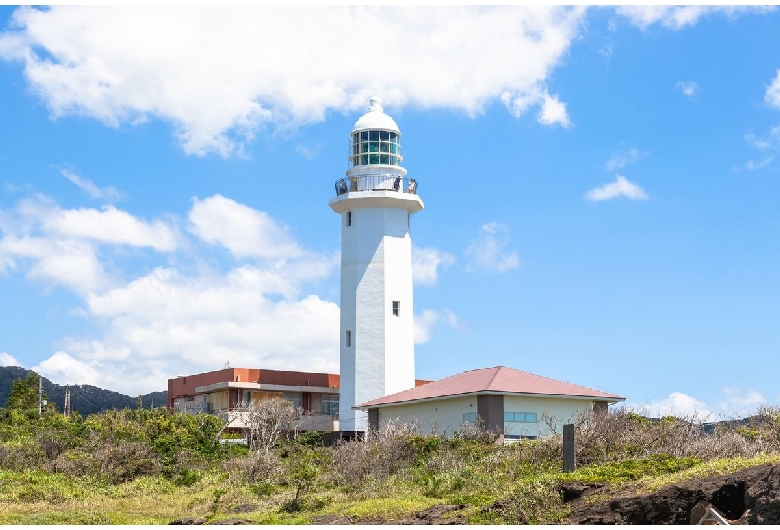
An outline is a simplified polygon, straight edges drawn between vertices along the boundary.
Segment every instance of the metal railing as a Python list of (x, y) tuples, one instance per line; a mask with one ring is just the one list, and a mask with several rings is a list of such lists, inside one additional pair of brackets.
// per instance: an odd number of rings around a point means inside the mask
[(417, 194), (418, 186), (418, 182), (412, 178), (389, 175), (366, 175), (341, 178), (334, 183), (337, 197), (351, 192), (372, 191), (392, 191), (403, 193)]

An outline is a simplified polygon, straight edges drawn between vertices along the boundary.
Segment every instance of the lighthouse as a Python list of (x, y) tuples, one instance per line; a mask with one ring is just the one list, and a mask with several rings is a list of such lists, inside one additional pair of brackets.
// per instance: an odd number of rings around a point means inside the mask
[(340, 328), (340, 392), (339, 423), (341, 431), (365, 431), (367, 426), (367, 413), (351, 408), (377, 398), (412, 388), (415, 384), (414, 367), (413, 307), (410, 217), (425, 207), (417, 192), (417, 180), (407, 177), (407, 172), (402, 166), (400, 131), (395, 121), (384, 112), (379, 97), (372, 97), (367, 112), (357, 120), (350, 135), (348, 169), (345, 177), (335, 181), (335, 196), (329, 202), (330, 207), (341, 216), (341, 305)]

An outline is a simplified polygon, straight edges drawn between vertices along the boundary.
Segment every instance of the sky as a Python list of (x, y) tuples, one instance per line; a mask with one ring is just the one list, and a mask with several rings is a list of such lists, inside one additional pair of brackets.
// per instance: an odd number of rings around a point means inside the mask
[(437, 379), (472, 369), (502, 365), (624, 396), (628, 405), (650, 414), (697, 414), (714, 420), (752, 413), (759, 406), (780, 404), (776, 379), (780, 341), (780, 159), (780, 11), (765, 8), (675, 7), (221, 8), (0, 7), (0, 364), (30, 368), (59, 384), (91, 384), (132, 395), (166, 389), (168, 378), (231, 366), (338, 372), (340, 221), (327, 204), (347, 167), (350, 130), (376, 94), (402, 131), (403, 163), (426, 207), (412, 218), (416, 378)]

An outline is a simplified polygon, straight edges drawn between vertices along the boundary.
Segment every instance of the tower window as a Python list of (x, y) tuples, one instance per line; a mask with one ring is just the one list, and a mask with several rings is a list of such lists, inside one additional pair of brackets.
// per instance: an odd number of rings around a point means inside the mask
[(345, 333), (345, 343), (346, 347), (351, 347), (352, 338), (351, 335), (351, 331), (349, 330), (348, 329)]
[(350, 211), (348, 211), (346, 217), (346, 226), (351, 226), (352, 224), (352, 212)]
[(392, 304), (392, 314), (395, 316), (400, 316), (400, 301), (393, 301)]

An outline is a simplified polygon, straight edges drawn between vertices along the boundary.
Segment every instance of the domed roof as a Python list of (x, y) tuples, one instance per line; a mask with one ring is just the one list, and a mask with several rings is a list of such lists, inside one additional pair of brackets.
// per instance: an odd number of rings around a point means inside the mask
[(358, 119), (353, 128), (353, 132), (360, 130), (374, 129), (378, 129), (394, 131), (400, 133), (398, 126), (394, 120), (388, 115), (384, 113), (381, 105), (381, 101), (379, 97), (373, 96), (370, 101), (369, 111)]

